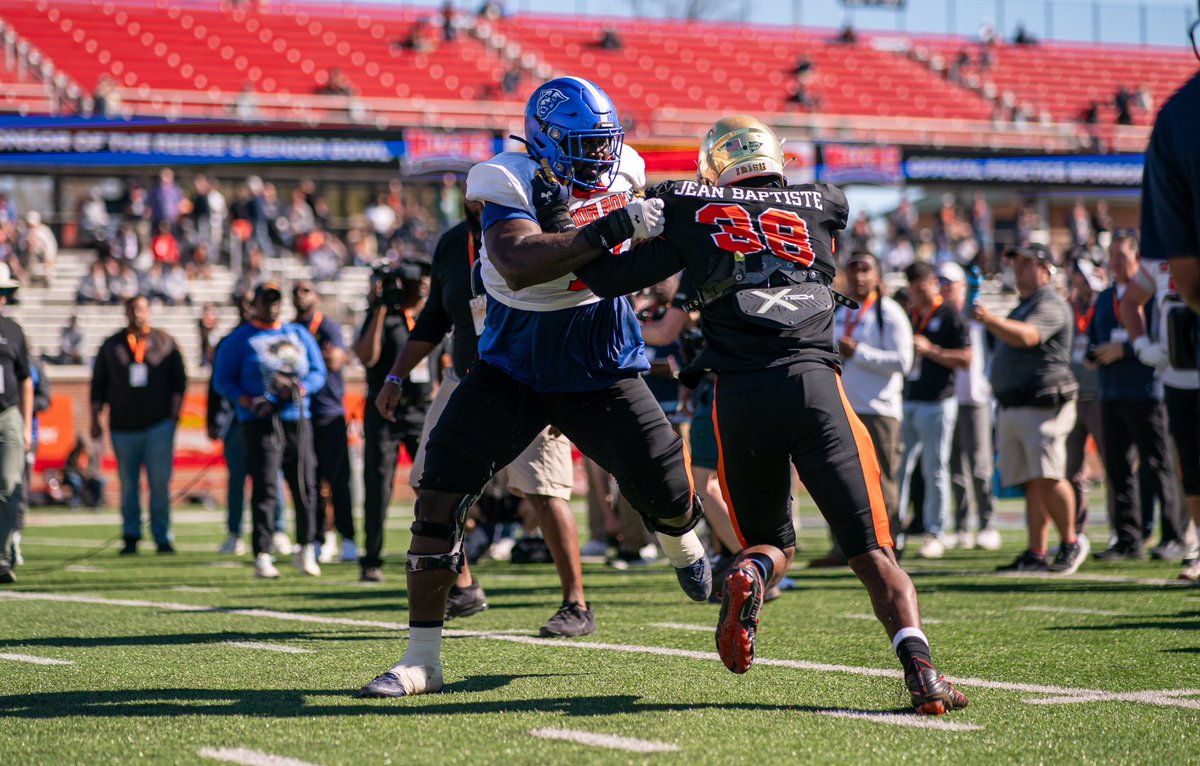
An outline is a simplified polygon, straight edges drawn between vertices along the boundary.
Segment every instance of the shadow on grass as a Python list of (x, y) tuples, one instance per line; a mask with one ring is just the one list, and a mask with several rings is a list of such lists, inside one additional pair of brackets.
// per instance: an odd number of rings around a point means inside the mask
[(295, 640), (316, 641), (379, 641), (381, 631), (373, 629), (369, 632), (315, 632), (291, 631), (267, 632), (263, 631), (245, 632), (230, 631), (226, 632), (168, 634), (161, 635), (64, 637), (46, 637), (23, 639), (0, 640), (0, 648), (43, 647), (78, 648), (89, 648), (123, 646), (163, 646), (217, 644), (230, 641), (266, 642)]
[(688, 713), (702, 708), (732, 711), (893, 714), (911, 713), (911, 708), (876, 710), (852, 710), (814, 706), (747, 703), (648, 703), (633, 695), (609, 695), (474, 701), (457, 698), (461, 695), (486, 693), (502, 688), (519, 679), (559, 677), (566, 674), (478, 676), (448, 685), (441, 694), (405, 700), (359, 700), (356, 689), (278, 689), (256, 690), (234, 689), (165, 689), (58, 692), (0, 696), (0, 716), (8, 718), (53, 719), (73, 717), (122, 718), (135, 716), (169, 718), (192, 716), (251, 716), (271, 718), (303, 718), (371, 714), (391, 716), (418, 716), (458, 714), (557, 713), (576, 718), (654, 712)]
[(1200, 620), (1168, 621), (1154, 621), (1149, 620), (1137, 622), (1124, 622), (1099, 625), (1073, 626), (1055, 626), (1050, 628), (1051, 630), (1066, 631), (1110, 631), (1133, 630), (1164, 630), (1193, 631), (1200, 630)]

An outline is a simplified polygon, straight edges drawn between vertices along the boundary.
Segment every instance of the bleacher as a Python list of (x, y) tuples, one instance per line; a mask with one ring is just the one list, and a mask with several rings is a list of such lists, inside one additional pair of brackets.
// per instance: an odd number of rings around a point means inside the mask
[[(1108, 104), (1118, 85), (1148, 86), (1158, 103), (1195, 70), (1188, 53), (1181, 49), (1048, 44), (997, 47), (994, 67), (961, 84), (946, 80), (943, 67), (964, 47), (977, 48), (967, 37), (864, 35), (853, 45), (836, 43), (833, 31), (671, 20), (623, 20), (548, 14), (519, 14), (491, 24), (462, 13), (456, 41), (441, 42), (441, 20), (434, 8), (284, 2), (261, 9), (174, 0), (17, 0), (0, 9), (0, 19), (36, 55), (50, 61), (72, 89), (90, 93), (102, 74), (114, 78), (127, 111), (144, 115), (228, 116), (244, 86), (252, 87), (265, 120), (357, 121), (345, 97), (320, 95), (334, 66), (345, 74), (374, 123), (511, 128), (518, 120), (526, 84), (510, 95), (496, 87), (509, 61), (519, 62), (525, 83), (557, 74), (582, 74), (605, 86), (637, 125), (636, 136), (691, 136), (714, 113), (749, 110), (779, 124), (812, 130), (815, 138), (1068, 150), (1087, 142), (1087, 129), (1076, 122), (1092, 99)], [(991, 122), (996, 104), (1007, 96), (1051, 117), (1053, 125), (1008, 126)], [(801, 54), (817, 65), (805, 88), (821, 105), (810, 115), (787, 101), (794, 88), (792, 68)], [(1100, 132), (1123, 146), (1144, 142), (1149, 115), (1136, 115), (1138, 126), (1117, 130), (1106, 107)], [(421, 52), (404, 46), (414, 25), (428, 22), (434, 51)], [(604, 23), (613, 23), (624, 47), (606, 51), (597, 44)], [(13, 93), (0, 108), (31, 110), (33, 94)]]
[[(22, 325), (28, 342), (35, 353), (53, 356), (59, 352), (60, 333), (71, 315), (78, 315), (79, 326), (85, 337), (85, 357), (90, 361), (103, 341), (124, 326), (124, 313), (119, 305), (75, 305), (77, 286), (95, 258), (91, 251), (63, 251), (57, 259), (55, 280), (51, 287), (27, 286), (21, 289), (18, 303), (5, 311)], [(223, 266), (213, 268), (209, 279), (192, 279), (188, 286), (193, 305), (169, 307), (154, 303), (152, 325), (170, 333), (180, 345), (190, 375), (202, 374), (199, 366), (200, 350), (198, 324), (204, 303), (212, 303), (218, 316), (217, 340), (237, 324), (237, 312), (229, 302), (236, 280), (234, 274)], [(323, 310), (342, 324), (347, 343), (351, 343), (365, 307), (370, 269), (362, 267), (344, 268), (338, 280), (318, 283)], [(286, 292), (295, 280), (311, 276), (308, 267), (293, 260), (280, 258), (268, 261), (268, 272), (281, 280)], [(59, 367), (57, 377), (87, 375), (86, 369)], [(292, 311), (290, 303), (285, 297), (284, 318), (290, 318)]]

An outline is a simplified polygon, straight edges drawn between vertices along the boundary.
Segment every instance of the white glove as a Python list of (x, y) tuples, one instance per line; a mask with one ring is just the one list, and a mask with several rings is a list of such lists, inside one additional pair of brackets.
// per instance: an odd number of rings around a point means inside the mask
[(1167, 367), (1169, 362), (1167, 349), (1162, 345), (1153, 343), (1145, 334), (1137, 338), (1131, 343), (1139, 362), (1156, 370), (1161, 370)]
[(639, 242), (657, 237), (663, 233), (665, 222), (664, 208), (665, 204), (661, 199), (653, 198), (651, 199), (636, 199), (627, 205), (625, 209), (628, 213), (634, 228), (631, 239), (635, 244)]

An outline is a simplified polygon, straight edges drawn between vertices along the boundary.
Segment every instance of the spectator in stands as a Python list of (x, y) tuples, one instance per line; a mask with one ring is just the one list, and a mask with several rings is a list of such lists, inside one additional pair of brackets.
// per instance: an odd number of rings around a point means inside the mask
[(599, 48), (612, 51), (619, 50), (623, 47), (622, 43), (615, 27), (611, 24), (605, 24), (597, 44)]
[[(900, 511), (897, 482), (902, 452), (901, 424), (904, 412), (902, 397), (905, 377), (912, 368), (914, 360), (912, 326), (899, 304), (883, 292), (880, 270), (876, 258), (866, 250), (851, 253), (842, 267), (847, 279), (846, 289), (849, 296), (860, 304), (859, 310), (837, 307), (835, 330), (843, 367), (842, 381), (847, 400), (871, 436), (881, 471), (881, 486), (893, 536), (900, 532)], [(810, 566), (845, 565), (846, 558), (836, 545), (825, 557), (810, 562)]]
[[(1081, 534), (1085, 531), (1089, 512), (1087, 490), (1086, 446), (1089, 435), (1093, 439), (1103, 461), (1104, 443), (1099, 396), (1099, 376), (1095, 368), (1085, 364), (1088, 347), (1088, 330), (1094, 318), (1097, 297), (1108, 286), (1103, 269), (1088, 259), (1080, 259), (1075, 261), (1069, 280), (1070, 288), (1069, 299), (1074, 319), (1071, 365), (1072, 372), (1079, 385), (1076, 422), (1067, 440), (1067, 463), (1066, 474), (1073, 487), (1075, 501), (1076, 533)], [(1106, 514), (1109, 527), (1113, 528), (1111, 512)]]
[(78, 325), (78, 315), (72, 314), (69, 318), (67, 324), (60, 330), (60, 348), (56, 357), (47, 357), (46, 361), (52, 364), (63, 365), (80, 365), (84, 363), (83, 353), (85, 341), (84, 336)]
[(802, 109), (814, 109), (819, 108), (821, 102), (819, 97), (810, 94), (805, 83), (798, 77), (792, 88), (787, 102), (795, 104)]
[(851, 22), (846, 21), (843, 25), (836, 39), (836, 42), (851, 45), (857, 43), (857, 33)]
[(119, 262), (133, 263), (138, 259), (141, 253), (141, 242), (134, 223), (127, 221), (122, 223), (111, 244), (110, 255)]
[[(958, 408), (951, 448), (951, 479), (954, 509), (955, 537), (947, 539), (960, 549), (980, 548), (991, 551), (998, 550), (1001, 544), (999, 532), (992, 524), (995, 505), (992, 489), (993, 477), (992, 398), (987, 376), (987, 341), (985, 328), (978, 320), (968, 319), (967, 329), (971, 352), (970, 365), (955, 371), (954, 390)], [(946, 304), (961, 315), (969, 316), (970, 308), (967, 304), (967, 274), (958, 263), (944, 262), (936, 267), (941, 293)], [(977, 522), (977, 535), (972, 535), (967, 523), (971, 504), (975, 507)]]
[(1107, 200), (1102, 199), (1097, 201), (1096, 206), (1096, 210), (1092, 218), (1092, 228), (1096, 235), (1098, 244), (1103, 248), (1107, 247), (1110, 243), (1111, 239), (1111, 233), (1115, 227), (1115, 222), (1109, 211)]
[(211, 368), (215, 355), (215, 346), (214, 339), (218, 323), (218, 319), (215, 308), (211, 302), (205, 302), (202, 307), (201, 315), (198, 321), (198, 335), (200, 350), (199, 367), (204, 368)]
[(337, 278), (345, 261), (346, 251), (344, 245), (334, 236), (326, 231), (316, 231), (311, 233), (309, 238), (310, 248), (307, 258), (314, 279), (318, 281), (331, 281)]
[(1017, 45), (1033, 45), (1037, 43), (1037, 39), (1027, 30), (1023, 22), (1018, 22), (1017, 28), (1013, 38), (1013, 43)]
[(189, 278), (207, 279), (210, 275), (209, 256), (209, 249), (207, 245), (199, 243), (191, 251), (186, 269), (186, 273)]
[(88, 273), (83, 276), (78, 287), (75, 300), (78, 305), (99, 304), (106, 304), (110, 302), (111, 295), (108, 283), (108, 276), (105, 270), (105, 264), (99, 260), (95, 260), (90, 266)]
[[(5, 353), (0, 356), (0, 379), (5, 383), (0, 389), (0, 472), (2, 476), (0, 496), (0, 584), (14, 583), (15, 579), (12, 569), (16, 562), (16, 552), (13, 547), (13, 537), (18, 528), (18, 513), (27, 453), (32, 445), (32, 431), (34, 396), (30, 357), (24, 334), (19, 324), (7, 316), (0, 314), (0, 337), (4, 342)], [(1, 312), (20, 285), (0, 268), (0, 310)]]
[(163, 168), (159, 174), (159, 181), (149, 195), (148, 204), (151, 225), (156, 232), (161, 231), (160, 224), (164, 222), (173, 229), (180, 217), (185, 196), (182, 190), (175, 181), (174, 171), (169, 168)]
[(79, 225), (83, 235), (81, 244), (93, 244), (107, 241), (110, 223), (110, 218), (105, 200), (103, 200), (99, 187), (93, 187), (89, 191), (87, 196), (80, 202)]
[(965, 324), (961, 315), (943, 301), (933, 267), (924, 262), (915, 262), (906, 269), (910, 318), (913, 330), (915, 360), (905, 388), (903, 427), (904, 454), (902, 462), (900, 508), (908, 507), (909, 481), (919, 461), (925, 485), (925, 496), (922, 512), (925, 537), (918, 553), (922, 558), (941, 558), (945, 549), (943, 534), (949, 516), (951, 490), (949, 460), (958, 402), (954, 395), (954, 371), (971, 365), (972, 354)]
[(252, 82), (245, 82), (234, 102), (233, 112), (237, 120), (241, 122), (254, 122), (261, 119), (261, 113), (259, 107), (259, 100)]
[(53, 281), (58, 248), (58, 243), (52, 231), (43, 222), (39, 212), (30, 210), (26, 214), (26, 230), (24, 238), (24, 260), (34, 283), (40, 283), (50, 287)]
[(328, 71), (326, 82), (316, 90), (316, 93), (321, 95), (342, 96), (351, 96), (355, 94), (353, 87), (343, 72), (339, 67), (333, 67)]
[(804, 77), (814, 71), (815, 66), (811, 59), (807, 54), (800, 54), (797, 58), (792, 71), (793, 74), (798, 77)]
[(115, 81), (107, 74), (102, 74), (99, 78), (92, 97), (92, 115), (107, 118), (121, 117), (122, 109), (122, 97)]
[(501, 92), (505, 94), (511, 94), (516, 92), (520, 86), (522, 71), (518, 62), (514, 61), (509, 64), (502, 76), (500, 84)]
[[(1032, 244), (1011, 252), (1014, 279), (1021, 302), (1004, 319), (977, 302), (972, 315), (997, 339), (990, 380), (999, 407), (997, 419), (997, 441), (1001, 478), (1006, 486), (1024, 486), (1028, 537), (1027, 549), (1002, 571), (1047, 571), (1073, 574), (1091, 551), (1087, 537), (1076, 533), (1073, 493), (1066, 479), (1066, 439), (1074, 425), (1077, 384), (1070, 372), (1071, 311), (1052, 283), (1055, 267), (1053, 252), (1043, 245)], [(1054, 523), (1063, 541), (1053, 562), (1047, 563), (1049, 521)]]
[(488, 21), (495, 21), (505, 17), (504, 4), (501, 0), (485, 0), (481, 4), (477, 12), (477, 16)]
[(158, 553), (174, 553), (170, 528), (169, 485), (173, 467), (174, 439), (187, 382), (183, 359), (174, 339), (163, 330), (152, 330), (149, 299), (137, 295), (124, 303), (128, 326), (106, 340), (98, 351), (91, 384), (91, 437), (95, 442), (103, 437), (101, 414), (107, 407), (110, 438), (116, 459), (121, 488), (124, 546), (121, 555), (135, 555), (142, 532), (140, 497), (140, 476), (144, 466), (149, 487), (150, 522)]
[(456, 25), (455, 10), (452, 0), (445, 0), (441, 8), (443, 39), (446, 43), (455, 42), (457, 32)]
[(116, 274), (109, 273), (109, 283), (110, 303), (114, 304), (126, 302), (142, 293), (143, 289), (140, 278), (130, 263), (124, 262), (119, 265)]
[(316, 518), (317, 527), (316, 538), (321, 548), (319, 559), (322, 563), (333, 561), (337, 550), (334, 529), (342, 536), (341, 561), (357, 563), (358, 557), (352, 513), (350, 485), (351, 463), (346, 436), (346, 414), (344, 406), (345, 384), (342, 371), (349, 358), (344, 341), (342, 329), (334, 320), (319, 310), (320, 298), (313, 281), (303, 279), (296, 282), (292, 294), (296, 323), (305, 326), (318, 344), (327, 372), (326, 384), (311, 399), (313, 438), (316, 456), (317, 487), (323, 480), (329, 486), (334, 526), (326, 530), (325, 523), (327, 518), (322, 502), (318, 500)]
[(1112, 103), (1117, 113), (1116, 122), (1119, 125), (1133, 125), (1132, 109), (1134, 96), (1123, 83), (1114, 94)]
[[(1127, 231), (1114, 235), (1109, 254), (1113, 285), (1098, 296), (1094, 317), (1088, 329), (1090, 363), (1099, 367), (1100, 401), (1106, 472), (1112, 504), (1117, 541), (1095, 557), (1107, 561), (1143, 558), (1143, 510), (1132, 469), (1134, 448), (1147, 471), (1140, 473), (1152, 483), (1152, 493), (1162, 500), (1162, 531), (1160, 543), (1153, 551), (1155, 557), (1178, 561), (1182, 556), (1182, 514), (1175, 462), (1170, 449), (1166, 412), (1162, 402), (1162, 389), (1154, 368), (1145, 364), (1129, 343), (1129, 334), (1117, 311), (1121, 297), (1142, 268), (1137, 238)], [(1146, 327), (1156, 328), (1156, 304), (1152, 300), (1145, 305)]]
[(191, 305), (191, 299), (188, 289), (188, 282), (186, 270), (181, 264), (162, 265), (158, 289), (160, 299), (168, 306), (174, 306)]
[(15, 204), (7, 193), (0, 191), (0, 226), (16, 225), (18, 219), (18, 212)]
[(171, 224), (165, 220), (159, 222), (156, 234), (151, 243), (151, 249), (155, 263), (167, 265), (178, 264), (180, 259), (178, 241), (172, 232)]
[(225, 224), (229, 212), (224, 195), (202, 174), (197, 174), (193, 180), (194, 192), (191, 199), (191, 215), (194, 220), (198, 243), (204, 245), (211, 251), (219, 251)]
[(1088, 126), (1096, 125), (1099, 121), (1099, 114), (1100, 106), (1099, 102), (1093, 99), (1084, 110), (1081, 117), (1081, 122)]
[(307, 240), (308, 236), (316, 227), (316, 219), (313, 209), (310, 205), (303, 190), (298, 187), (293, 191), (287, 214), (287, 219), (288, 230), (285, 236), (285, 242), (295, 253), (306, 254), (309, 247)]
[(871, 252), (874, 235), (868, 214), (864, 211), (860, 211), (850, 228), (845, 235), (847, 248), (851, 252)]
[(396, 230), (398, 218), (396, 211), (389, 203), (387, 194), (382, 193), (377, 196), (375, 202), (366, 208), (365, 215), (373, 230), (377, 245), (377, 250), (382, 251), (387, 249), (388, 244)]

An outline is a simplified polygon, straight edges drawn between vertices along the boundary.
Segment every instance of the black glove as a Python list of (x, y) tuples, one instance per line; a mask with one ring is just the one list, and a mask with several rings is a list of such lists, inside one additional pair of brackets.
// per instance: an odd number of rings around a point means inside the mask
[(544, 170), (539, 170), (531, 181), (531, 189), (537, 220), (544, 233), (559, 233), (577, 228), (569, 216), (568, 202), (563, 198), (562, 188), (553, 177), (548, 177)]

